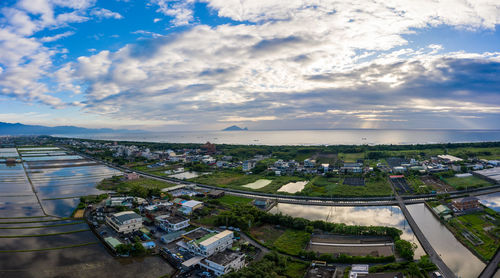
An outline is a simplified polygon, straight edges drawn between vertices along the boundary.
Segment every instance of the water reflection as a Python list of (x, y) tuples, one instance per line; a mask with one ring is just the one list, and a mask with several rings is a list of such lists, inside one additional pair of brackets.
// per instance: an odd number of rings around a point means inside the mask
[(499, 192), (491, 194), (478, 196), (479, 199), (482, 204), (498, 212), (500, 212), (500, 192)]
[(446, 264), (457, 276), (465, 278), (477, 277), (485, 266), (485, 264), (476, 257), (454, 237), (452, 233), (434, 217), (430, 210), (423, 204), (408, 205), (407, 207), (417, 224), (424, 234), (427, 239)]
[(343, 223), (350, 225), (377, 226), (385, 226), (398, 228), (403, 231), (402, 238), (417, 244), (417, 249), (415, 252), (415, 259), (425, 254), (418, 241), (403, 215), (399, 207), (391, 206), (363, 207), (346, 207), (324, 206), (313, 206), (305, 205), (283, 204), (280, 203), (269, 212), (274, 213), (281, 213), (296, 217), (300, 217), (312, 220), (323, 220), (328, 222)]

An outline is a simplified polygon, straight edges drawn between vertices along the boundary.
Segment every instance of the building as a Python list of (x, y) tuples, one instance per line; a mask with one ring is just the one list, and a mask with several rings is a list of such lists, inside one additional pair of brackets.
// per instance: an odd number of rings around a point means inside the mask
[(221, 190), (213, 190), (209, 192), (208, 195), (211, 198), (219, 198), (224, 196), (225, 194), (225, 192)]
[[(208, 257), (216, 253), (224, 250), (232, 246), (233, 240), (234, 235), (232, 231), (226, 230), (219, 233), (208, 231), (208, 233), (203, 234), (200, 238), (196, 239), (192, 239), (187, 242), (187, 246), (190, 251), (196, 254), (201, 256)], [(185, 238), (189, 238), (189, 234), (185, 234)]]
[(310, 267), (309, 267), (305, 276), (305, 278), (332, 278), (336, 277), (337, 273), (337, 270), (335, 266), (329, 266), (324, 262), (313, 261), (313, 262)]
[(142, 217), (136, 213), (132, 211), (125, 211), (123, 212), (116, 213), (106, 217), (106, 223), (113, 229), (117, 232), (126, 234), (129, 233), (140, 230), (142, 227)]
[(167, 232), (175, 232), (183, 229), (189, 226), (189, 219), (185, 217), (178, 215), (161, 215), (156, 217), (155, 218), (155, 222), (158, 227)]
[(256, 164), (256, 161), (254, 160), (247, 160), (243, 162), (242, 166), (242, 170), (245, 172), (247, 172), (254, 168)]
[(304, 168), (312, 168), (316, 167), (316, 160), (309, 159), (305, 159), (304, 162)]
[(137, 173), (133, 172), (129, 173), (124, 173), (124, 176), (126, 180), (134, 180), (139, 179), (139, 175)]
[(226, 249), (218, 253), (212, 255), (200, 261), (199, 264), (201, 267), (213, 272), (215, 275), (219, 276), (228, 273), (232, 271), (237, 271), (245, 266), (245, 254), (240, 252), (233, 251), (229, 249)]
[(146, 249), (153, 249), (157, 246), (156, 245), (153, 241), (150, 241), (142, 243), (143, 247)]
[(474, 171), (473, 173), (474, 175), (487, 180), (493, 183), (499, 184), (500, 182), (500, 167), (495, 167), (489, 169)]
[(438, 158), (442, 160), (443, 162), (448, 163), (460, 162), (464, 160), (463, 159), (450, 155), (438, 155)]
[(433, 208), (433, 209), (437, 215), (438, 215), (446, 220), (447, 220), (452, 217), (449, 215), (453, 212), (446, 206), (442, 205), (438, 205), (438, 206)]
[(255, 199), (253, 202), (254, 206), (256, 206), (258, 208), (265, 210), (269, 209), (273, 202), (269, 199)]
[(346, 173), (362, 173), (363, 169), (363, 164), (359, 163), (344, 163), (343, 167), (340, 168), (340, 171)]
[(369, 273), (369, 265), (365, 264), (353, 264), (350, 271), (349, 276), (349, 278), (357, 278), (358, 276), (365, 275)]
[(195, 210), (203, 207), (203, 202), (198, 201), (194, 200), (190, 200), (185, 202), (184, 201), (181, 205), (181, 207), (179, 210), (185, 214), (189, 215), (190, 214)]
[(459, 211), (465, 211), (471, 209), (475, 209), (480, 207), (480, 203), (478, 198), (470, 196), (471, 197), (466, 197), (456, 200), (452, 202), (452, 207), (453, 205), (454, 210)]
[(119, 240), (113, 237), (107, 237), (105, 238), (104, 239), (104, 240), (106, 243), (107, 244), (114, 250), (116, 250), (117, 247), (122, 244)]

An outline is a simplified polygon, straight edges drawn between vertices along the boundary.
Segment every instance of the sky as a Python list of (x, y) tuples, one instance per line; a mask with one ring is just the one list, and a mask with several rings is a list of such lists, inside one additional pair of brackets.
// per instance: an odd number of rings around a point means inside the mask
[(71, 125), (93, 128), (124, 128), (160, 131), (217, 130), (234, 124), (256, 130), (289, 129), (377, 128), (396, 129), (500, 129), (500, 1), (496, 0), (334, 0), (188, 0), (184, 1), (154, 0), (24, 0), (20, 1), (2, 0), (0, 4), (0, 121), (52, 126)]

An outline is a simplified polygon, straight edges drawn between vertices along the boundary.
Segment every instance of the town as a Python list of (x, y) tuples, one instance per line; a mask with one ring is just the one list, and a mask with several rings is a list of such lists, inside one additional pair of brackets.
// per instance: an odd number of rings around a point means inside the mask
[[(446, 227), (461, 244), (482, 262), (490, 263), (498, 252), (500, 227), (500, 214), (483, 203), (482, 195), (497, 191), (500, 175), (499, 146), (468, 145), (447, 145), (445, 149), (428, 145), (426, 149), (376, 150), (353, 151), (344, 146), (333, 155), (330, 147), (297, 147), (277, 148), (277, 152), (266, 152), (267, 147), (253, 146), (239, 147), (210, 144), (169, 146), (165, 148), (160, 144), (134, 142), (126, 143), (45, 137), (36, 138), (28, 145), (20, 138), (3, 139), (0, 157), (7, 169), (18, 169), (24, 163), (29, 183), (39, 189), (34, 192), (46, 217), (60, 213), (56, 206), (52, 212), (49, 203), (67, 199), (76, 201), (59, 220), (82, 219), (110, 256), (118, 259), (152, 257), (162, 258), (172, 269), (169, 275), (179, 277), (256, 277), (263, 271), (272, 271), (287, 277), (445, 277), (450, 276), (431, 257), (423, 239), (407, 234), (406, 227), (393, 224), (374, 225), (370, 222), (345, 224), (328, 221), (336, 217), (333, 209), (352, 206), (388, 206), (392, 217), (392, 205), (401, 206), (398, 200), (405, 197), (407, 204), (424, 204), (434, 219)], [(56, 182), (60, 174), (51, 170), (94, 169), (99, 172), (106, 170), (83, 190), (76, 180), (74, 193), (63, 191), (55, 194), (39, 175), (45, 172)], [(302, 206), (324, 206), (326, 217), (287, 215), (287, 205)], [(83, 195), (77, 192), (95, 192)]]

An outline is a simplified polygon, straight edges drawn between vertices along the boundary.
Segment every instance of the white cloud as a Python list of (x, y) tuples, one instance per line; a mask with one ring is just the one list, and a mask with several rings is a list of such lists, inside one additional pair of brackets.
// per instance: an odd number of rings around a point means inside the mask
[(113, 12), (107, 9), (101, 8), (94, 8), (90, 13), (90, 14), (99, 18), (107, 18), (122, 19), (123, 17), (123, 16), (116, 12)]
[(67, 32), (62, 33), (52, 36), (48, 37), (44, 37), (40, 38), (40, 41), (45, 42), (51, 42), (56, 41), (62, 38), (70, 36), (74, 34), (75, 33), (71, 31), (67, 31)]
[[(9, 24), (1, 31), (0, 62), (4, 69), (0, 79), (3, 94), (59, 106), (65, 104), (52, 99), (58, 94), (47, 94), (53, 89), (81, 94), (82, 100), (67, 104), (81, 106), (84, 112), (104, 114), (117, 118), (135, 116), (152, 121), (189, 123), (231, 121), (268, 122), (299, 118), (305, 122), (320, 118), (335, 121), (339, 119), (362, 122), (397, 122), (406, 120), (405, 112), (426, 114), (447, 113), (450, 117), (462, 115), (473, 121), (473, 109), (463, 108), (466, 104), (479, 113), (496, 114), (494, 107), (500, 105), (495, 99), (497, 92), (475, 79), (461, 85), (460, 80), (478, 75), (492, 84), (498, 84), (480, 67), (500, 62), (500, 53), (447, 52), (437, 39), (418, 49), (405, 39), (407, 34), (417, 34), (436, 26), (446, 25), (467, 30), (494, 29), (500, 22), (499, 1), (361, 1), (206, 0), (207, 6), (220, 16), (241, 22), (216, 26), (200, 25), (194, 17), (194, 0), (183, 1), (151, 0), (160, 13), (167, 16), (173, 26), (193, 25), (166, 36), (141, 29), (133, 33), (142, 35), (141, 39), (116, 51), (105, 50), (82, 57), (55, 70), (50, 63), (57, 50), (43, 46), (40, 42), (54, 40), (58, 36), (36, 39), (32, 35), (42, 28), (56, 28), (95, 17), (122, 18), (118, 13), (93, 7), (94, 1), (77, 2), (47, 1), (36, 0), (31, 7), (24, 1), (12, 8), (1, 10)], [(49, 72), (56, 72), (57, 87), (36, 81)], [(66, 5), (74, 10), (54, 15), (56, 5)], [(37, 15), (37, 19), (25, 21), (30, 15)], [(481, 91), (475, 97), (467, 91)], [(22, 63), (30, 60), (31, 67)], [(155, 17), (152, 22), (163, 20)], [(391, 102), (391, 108), (383, 106)]]
[(219, 120), (222, 122), (251, 122), (268, 121), (275, 120), (278, 118), (275, 116), (258, 116), (256, 117), (229, 117)]
[(193, 14), (194, 14), (193, 10), (194, 0), (152, 0), (151, 2), (159, 6), (158, 11), (168, 16), (172, 17), (174, 18), (170, 21), (172, 25), (176, 26), (180, 26), (189, 24), (194, 21)]

